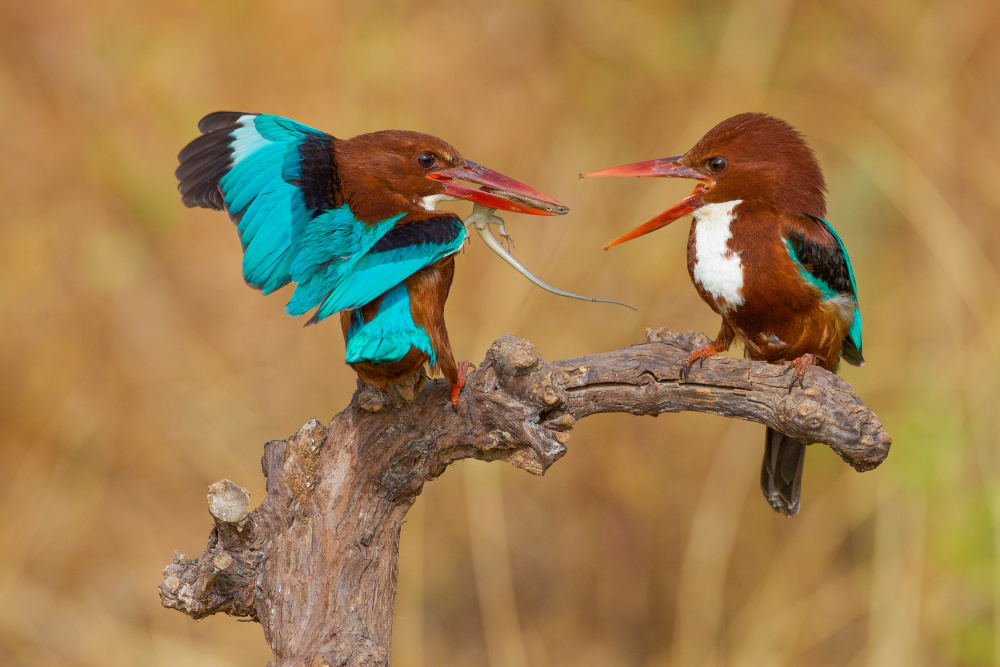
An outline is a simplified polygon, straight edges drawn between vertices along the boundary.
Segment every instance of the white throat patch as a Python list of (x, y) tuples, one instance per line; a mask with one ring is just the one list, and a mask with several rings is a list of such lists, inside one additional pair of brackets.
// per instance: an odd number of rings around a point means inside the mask
[(728, 312), (744, 303), (743, 290), (743, 268), (739, 254), (728, 247), (728, 242), (732, 237), (731, 224), (735, 217), (733, 210), (743, 200), (734, 200), (726, 202), (708, 204), (692, 212), (695, 223), (695, 257), (693, 274), (695, 282), (717, 300), (722, 311)]
[(433, 211), (436, 209), (436, 205), (441, 201), (455, 200), (455, 197), (450, 196), (442, 193), (442, 194), (429, 195), (421, 198), (420, 203), (425, 210), (429, 211)]

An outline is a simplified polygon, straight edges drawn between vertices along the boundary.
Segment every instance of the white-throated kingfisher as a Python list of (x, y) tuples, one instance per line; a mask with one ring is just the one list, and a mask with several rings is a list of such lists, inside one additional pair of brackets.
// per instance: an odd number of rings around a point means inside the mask
[[(629, 233), (609, 243), (606, 248), (649, 233), (691, 213), (693, 219), (687, 249), (687, 268), (700, 296), (722, 317), (722, 327), (714, 342), (691, 353), (684, 363), (682, 378), (693, 363), (728, 349), (735, 339), (743, 343), (748, 358), (773, 362), (791, 361), (794, 369), (792, 383), (801, 382), (808, 365), (817, 364), (835, 373), (841, 358), (853, 365), (862, 365), (862, 327), (855, 280), (845, 246), (826, 219), (825, 182), (819, 163), (800, 133), (783, 120), (760, 113), (743, 113), (719, 123), (682, 156), (652, 160), (593, 172), (586, 176), (684, 177), (700, 181), (691, 195)], [(805, 444), (767, 427), (760, 488), (775, 511), (791, 516), (799, 511)]]
[(450, 385), (452, 402), (456, 407), (469, 362), (455, 363), (442, 313), (454, 275), (454, 255), (467, 239), (464, 223), (455, 213), (434, 210), (440, 200), (464, 199), (493, 208), (539, 215), (565, 214), (568, 209), (555, 200), (523, 184), (463, 158), (456, 149), (441, 139), (417, 132), (388, 130), (341, 140), (290, 119), (267, 114), (215, 112), (199, 121), (201, 134), (181, 151), (176, 172), (183, 204), (227, 211), (239, 234), (244, 253), (242, 267), (246, 283), (267, 295), (291, 282), (296, 285), (285, 312), (294, 317), (314, 310), (309, 325), (339, 312), (346, 348), (346, 359), (362, 381), (383, 388), (420, 369), (426, 363), (439, 368)]

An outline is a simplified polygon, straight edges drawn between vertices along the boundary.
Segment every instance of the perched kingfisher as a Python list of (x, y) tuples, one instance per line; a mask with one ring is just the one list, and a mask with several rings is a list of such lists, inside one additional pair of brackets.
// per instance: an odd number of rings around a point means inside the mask
[[(266, 114), (216, 111), (198, 122), (201, 134), (181, 151), (176, 175), (184, 205), (226, 210), (239, 233), (244, 253), (242, 267), (245, 282), (267, 295), (293, 281), (296, 287), (284, 310), (293, 317), (315, 310), (307, 325), (339, 313), (346, 346), (346, 359), (363, 382), (383, 388), (420, 369), (426, 363), (440, 370), (450, 385), (452, 404), (457, 407), (469, 362), (455, 363), (442, 313), (454, 275), (454, 256), (467, 238), (464, 223), (455, 213), (434, 210), (441, 200), (464, 199), (495, 209), (542, 215), (564, 214), (569, 210), (555, 200), (523, 184), (463, 158), (457, 150), (439, 138), (411, 131), (380, 131), (342, 140), (290, 119)], [(458, 183), (457, 178), (483, 188)]]
[[(791, 361), (794, 369), (791, 385), (801, 383), (808, 365), (817, 364), (835, 373), (841, 358), (853, 365), (862, 366), (862, 327), (856, 284), (848, 254), (838, 234), (826, 220), (825, 183), (819, 163), (800, 133), (785, 121), (762, 113), (743, 113), (719, 123), (682, 156), (651, 160), (593, 172), (586, 176), (676, 177), (701, 181), (690, 196), (604, 248), (642, 236), (691, 213), (693, 219), (687, 249), (687, 268), (700, 296), (722, 317), (722, 327), (714, 342), (690, 353), (683, 366), (684, 378), (693, 363), (726, 350), (738, 338), (750, 359), (772, 362)], [(805, 444), (768, 427), (760, 482), (764, 495), (775, 510), (790, 517), (799, 511)]]

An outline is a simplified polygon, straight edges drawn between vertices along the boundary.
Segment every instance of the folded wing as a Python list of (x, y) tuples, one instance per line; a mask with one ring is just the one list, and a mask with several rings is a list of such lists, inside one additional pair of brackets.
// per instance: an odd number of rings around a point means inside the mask
[[(788, 234), (785, 239), (789, 252), (798, 264), (802, 267), (803, 275), (820, 290), (824, 298), (829, 299), (841, 295), (847, 295), (857, 304), (858, 299), (856, 283), (849, 257), (840, 237), (829, 223), (823, 219), (810, 216), (811, 220), (817, 224), (823, 242), (819, 242), (803, 234)], [(856, 365), (863, 365), (862, 344), (862, 324), (859, 306), (855, 311), (848, 333), (843, 342), (842, 358), (847, 362)]]

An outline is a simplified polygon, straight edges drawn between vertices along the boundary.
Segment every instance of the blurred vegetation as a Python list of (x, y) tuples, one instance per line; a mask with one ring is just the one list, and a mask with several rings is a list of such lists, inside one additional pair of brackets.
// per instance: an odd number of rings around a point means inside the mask
[(529, 286), (473, 239), (460, 258), (447, 316), (457, 358), (479, 361), (490, 341), (508, 331), (531, 339), (549, 360), (640, 342), (647, 325), (716, 332), (719, 322), (691, 287), (684, 264), (685, 223), (603, 254), (601, 245), (686, 195), (690, 184), (632, 180), (579, 181), (578, 172), (683, 152), (716, 122), (747, 109), (772, 112), (799, 127), (817, 149), (830, 184), (829, 215), (852, 254), (864, 313), (866, 366), (842, 371), (895, 437), (893, 453), (879, 470), (858, 476), (825, 448), (809, 450), (801, 515), (789, 521), (771, 512), (756, 488), (763, 427), (701, 415), (594, 417), (576, 427), (568, 455), (542, 480), (499, 465), (464, 463), (427, 487), (404, 530), (394, 643), (395, 665), (675, 665), (988, 665), (1000, 655), (1000, 225), (1000, 4), (993, 0), (726, 0), (322, 2), (318, 0), (257, 2), (12, 0), (0, 6), (0, 436), (0, 665), (262, 665), (270, 654), (258, 626), (218, 616), (198, 623), (159, 607), (155, 588), (174, 548), (199, 554), (211, 526), (203, 501), (206, 485), (225, 476), (264, 494), (258, 460), (265, 441), (288, 436), (310, 417), (329, 421), (355, 389), (336, 325), (304, 328), (281, 312), (286, 292), (264, 299), (242, 284), (238, 241), (223, 214), (182, 208), (175, 188), (176, 155), (205, 113), (222, 108), (283, 114), (343, 137), (384, 128), (415, 129), (442, 136), (469, 157), (550, 193), (574, 209), (566, 219), (508, 218), (520, 258), (546, 280), (576, 292), (627, 300), (639, 313), (560, 299)]

